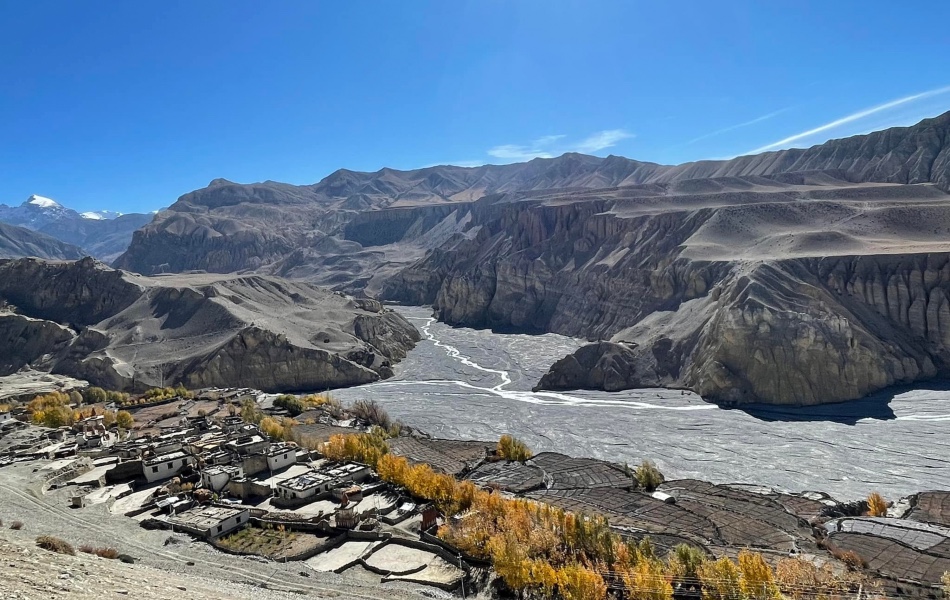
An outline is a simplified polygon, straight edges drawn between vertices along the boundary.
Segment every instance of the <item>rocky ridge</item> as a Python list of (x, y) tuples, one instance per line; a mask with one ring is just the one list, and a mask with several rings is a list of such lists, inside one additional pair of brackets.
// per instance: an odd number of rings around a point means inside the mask
[(309, 391), (365, 383), (392, 375), (392, 364), (401, 359), (420, 337), (406, 320), (372, 300), (350, 298), (308, 285), (265, 276), (211, 276), (199, 274), (149, 278), (114, 270), (88, 258), (74, 262), (48, 262), (32, 259), (0, 261), (0, 297), (9, 307), (0, 317), (0, 376), (28, 367), (73, 376), (110, 389), (139, 389), (180, 382), (190, 387), (219, 386), (248, 386), (270, 391)]
[(13, 258), (31, 256), (50, 259), (77, 259), (83, 257), (83, 252), (80, 248), (26, 228), (10, 225), (0, 222), (0, 258)]
[(596, 340), (613, 340), (562, 364), (540, 382), (541, 387), (688, 387), (715, 401), (808, 404), (854, 399), (883, 387), (947, 374), (942, 313), (948, 289), (940, 265), (950, 238), (950, 117), (950, 113), (917, 124), (829, 142), (815, 147), (675, 166), (572, 154), (499, 167), (435, 167), (415, 171), (337, 172), (311, 187), (269, 182), (244, 186), (221, 180), (183, 197), (136, 236), (117, 264), (144, 273), (197, 269), (272, 273), (375, 294), (390, 301), (433, 305), (439, 318), (450, 324), (532, 332), (554, 332)]

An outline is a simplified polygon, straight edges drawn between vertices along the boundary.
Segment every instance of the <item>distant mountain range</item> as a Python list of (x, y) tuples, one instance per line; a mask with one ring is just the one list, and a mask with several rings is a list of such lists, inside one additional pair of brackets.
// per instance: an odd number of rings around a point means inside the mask
[(33, 195), (17, 207), (0, 204), (0, 222), (41, 233), (72, 246), (81, 248), (80, 254), (87, 254), (110, 263), (127, 248), (131, 240), (132, 232), (150, 222), (153, 214), (123, 214), (111, 211), (86, 212), (80, 213), (46, 197)]
[(23, 227), (19, 227), (0, 222), (0, 259), (24, 257), (34, 257), (58, 260), (68, 260), (81, 258), (84, 254), (83, 250), (76, 246), (68, 244), (44, 234)]

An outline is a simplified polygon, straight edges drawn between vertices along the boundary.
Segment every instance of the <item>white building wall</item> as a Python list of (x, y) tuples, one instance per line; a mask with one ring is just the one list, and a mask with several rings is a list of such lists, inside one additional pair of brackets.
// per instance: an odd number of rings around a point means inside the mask
[(277, 471), (291, 465), (296, 463), (296, 451), (292, 448), (287, 448), (282, 454), (270, 455), (267, 458), (269, 469), (272, 471)]
[(246, 525), (250, 516), (249, 510), (245, 510), (240, 513), (227, 519), (207, 532), (207, 536), (213, 538), (221, 536)]
[(148, 482), (154, 482), (170, 478), (178, 474), (187, 464), (193, 464), (194, 459), (189, 456), (175, 458), (173, 460), (151, 465), (143, 465), (144, 476)]

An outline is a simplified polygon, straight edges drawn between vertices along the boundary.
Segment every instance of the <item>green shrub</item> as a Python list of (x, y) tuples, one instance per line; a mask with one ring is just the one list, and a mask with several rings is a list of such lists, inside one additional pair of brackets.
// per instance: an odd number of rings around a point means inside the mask
[(658, 469), (652, 461), (644, 460), (635, 470), (634, 476), (641, 487), (650, 492), (654, 491), (661, 484), (666, 480), (663, 475)]

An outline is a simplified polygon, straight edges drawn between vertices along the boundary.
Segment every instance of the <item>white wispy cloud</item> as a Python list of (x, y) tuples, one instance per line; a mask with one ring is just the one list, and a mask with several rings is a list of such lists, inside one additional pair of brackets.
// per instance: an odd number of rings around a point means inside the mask
[[(884, 112), (889, 111), (918, 102), (922, 100), (950, 92), (950, 85), (903, 97), (872, 107), (858, 111), (825, 124), (793, 135), (753, 150), (747, 154), (753, 154), (791, 146), (802, 140), (821, 134)], [(907, 118), (915, 118), (909, 114)]]
[(498, 159), (516, 161), (523, 161), (535, 158), (551, 158), (567, 152), (594, 153), (614, 146), (620, 141), (634, 137), (634, 134), (621, 129), (613, 129), (596, 132), (584, 138), (573, 142), (565, 141), (566, 135), (561, 134), (544, 136), (536, 139), (527, 144), (507, 144), (496, 146), (488, 150), (488, 155)]
[(688, 141), (683, 145), (691, 145), (700, 141), (714, 137), (742, 128), (754, 125), (771, 119), (789, 110), (792, 107), (787, 107), (755, 118), (744, 122), (722, 128), (697, 137)]

